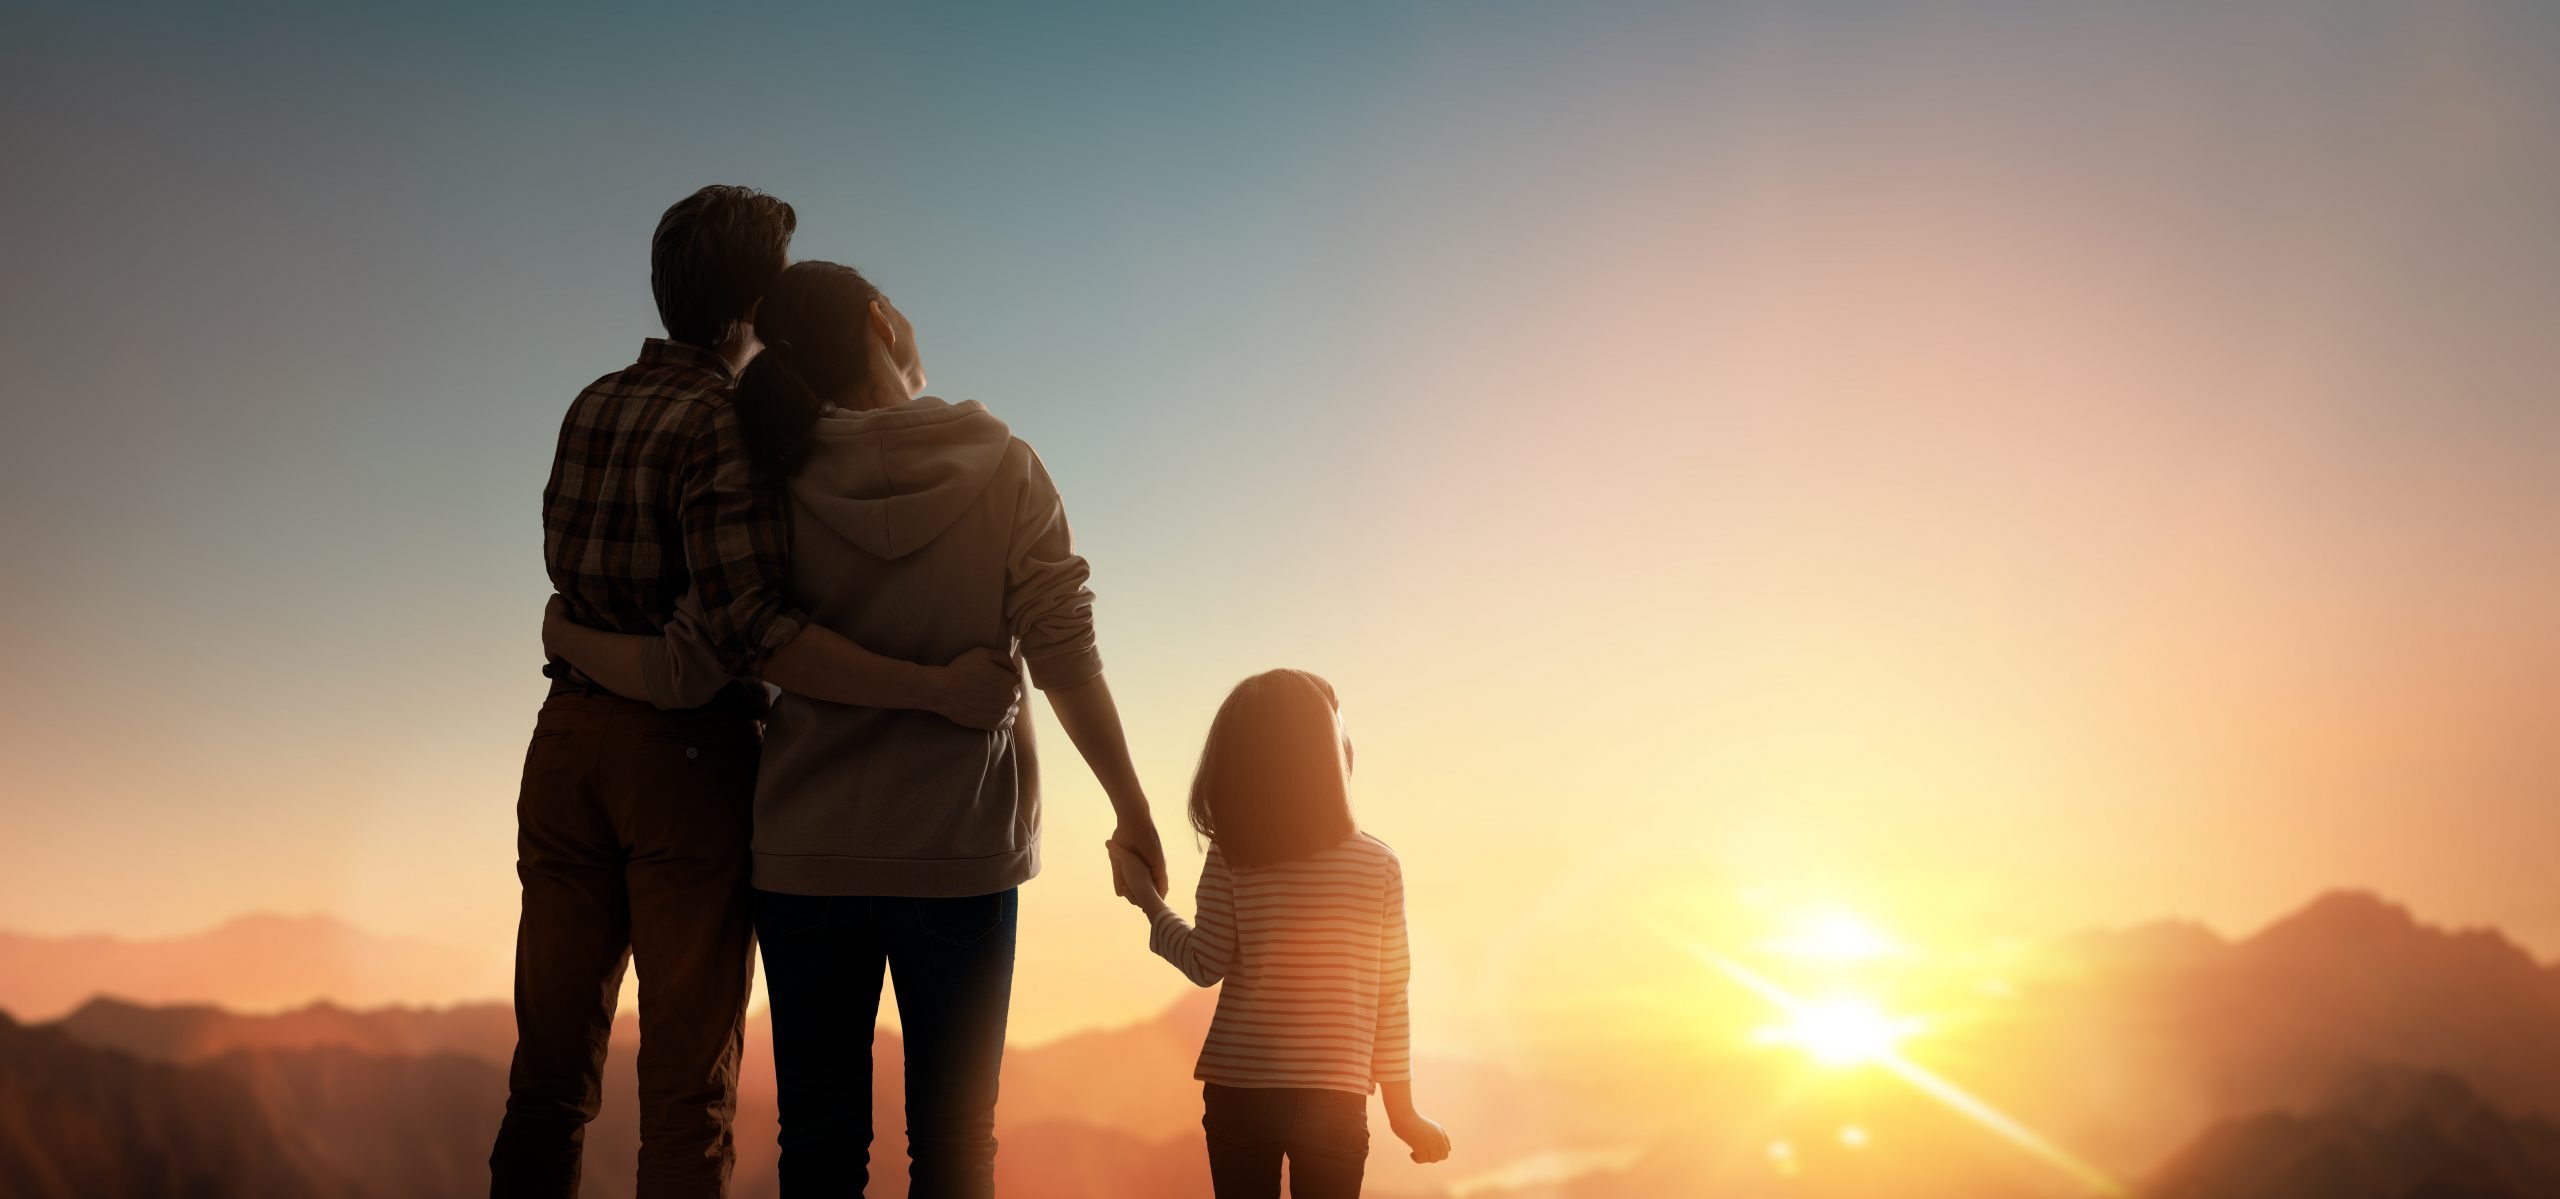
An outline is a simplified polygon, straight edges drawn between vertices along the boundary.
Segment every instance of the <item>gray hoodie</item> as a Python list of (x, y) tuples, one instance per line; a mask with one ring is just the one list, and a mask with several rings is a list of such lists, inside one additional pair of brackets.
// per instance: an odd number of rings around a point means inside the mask
[[(1086, 562), (1073, 551), (1060, 497), (1037, 455), (981, 404), (924, 397), (882, 410), (832, 412), (817, 421), (807, 462), (789, 484), (793, 502), (792, 592), (813, 620), (882, 655), (925, 663), (943, 663), (975, 647), (1017, 646), (1039, 688), (1081, 685), (1100, 673)], [(755, 808), (753, 879), (759, 889), (810, 895), (968, 896), (1004, 890), (1037, 874), (1040, 818), (1036, 772), (1010, 731), (981, 732), (927, 712), (842, 706), (784, 692), (775, 700), (766, 731)], [(650, 698), (662, 706), (689, 706), (728, 683), (689, 612), (681, 612), (649, 666)]]

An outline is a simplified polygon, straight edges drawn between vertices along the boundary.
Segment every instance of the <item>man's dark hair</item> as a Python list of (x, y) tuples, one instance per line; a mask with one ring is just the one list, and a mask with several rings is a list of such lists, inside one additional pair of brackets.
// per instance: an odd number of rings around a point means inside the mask
[(785, 265), (789, 242), (796, 229), (796, 214), (789, 204), (753, 189), (731, 185), (705, 186), (670, 207), (661, 218), (651, 242), (651, 287), (661, 320), (671, 340), (707, 347), (719, 344), (734, 322), (741, 321)]

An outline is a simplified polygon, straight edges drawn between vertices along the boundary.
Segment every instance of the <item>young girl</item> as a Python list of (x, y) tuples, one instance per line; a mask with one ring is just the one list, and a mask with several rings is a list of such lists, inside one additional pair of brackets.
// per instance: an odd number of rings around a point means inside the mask
[(1307, 672), (1283, 669), (1248, 678), (1231, 693), (1212, 724), (1189, 802), (1191, 824), (1211, 844), (1198, 890), (1198, 925), (1187, 924), (1165, 904), (1148, 863), (1116, 843), (1109, 846), (1121, 888), (1152, 920), (1151, 947), (1201, 987), (1225, 983), (1194, 1075), (1204, 1084), (1204, 1125), (1215, 1192), (1219, 1199), (1276, 1198), (1285, 1157), (1295, 1199), (1348, 1199), (1359, 1194), (1368, 1146), (1367, 1095), (1382, 1087), (1392, 1129), (1417, 1162), (1441, 1162), (1451, 1151), (1447, 1133), (1413, 1107), (1409, 1058), (1408, 961), (1400, 863), (1393, 851), (1355, 825), (1346, 793), (1352, 754), (1331, 684)]

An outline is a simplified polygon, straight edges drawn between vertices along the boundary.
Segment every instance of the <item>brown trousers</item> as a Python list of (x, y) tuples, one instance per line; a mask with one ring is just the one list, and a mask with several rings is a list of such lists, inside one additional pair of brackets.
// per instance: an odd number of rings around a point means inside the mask
[(624, 970), (636, 956), (640, 972), (638, 1073), (641, 1140), (637, 1195), (642, 1199), (722, 1196), (735, 1159), (731, 1128), (753, 947), (748, 898), (749, 836), (760, 743), (753, 722), (742, 715), (663, 711), (608, 695), (554, 695), (542, 708), (527, 756), (518, 805), (521, 908), (513, 1000), (518, 1033), (505, 1116), (491, 1156), (492, 1197), (568, 1197), (577, 1192), (585, 1127), (600, 1110), (601, 1074)]

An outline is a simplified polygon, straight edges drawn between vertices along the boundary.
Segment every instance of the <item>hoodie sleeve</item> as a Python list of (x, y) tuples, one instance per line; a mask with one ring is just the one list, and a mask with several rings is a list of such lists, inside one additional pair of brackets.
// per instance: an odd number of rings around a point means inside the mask
[(1035, 684), (1046, 691), (1078, 686), (1102, 672), (1094, 627), (1088, 563), (1074, 551), (1061, 497), (1035, 451), (1016, 441), (1027, 461), (1027, 472), (1017, 495), (1006, 581), (1005, 616), (1012, 634), (1019, 640)]

